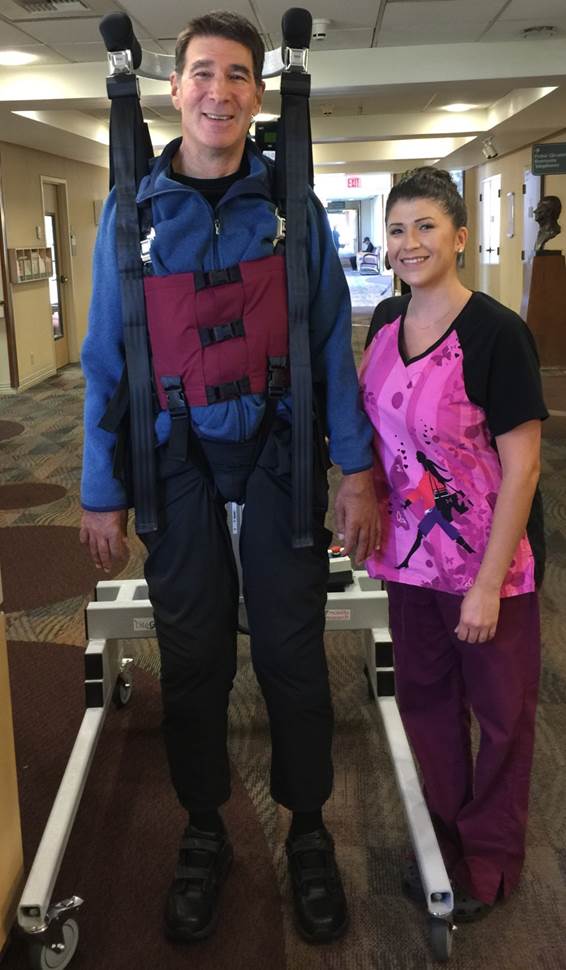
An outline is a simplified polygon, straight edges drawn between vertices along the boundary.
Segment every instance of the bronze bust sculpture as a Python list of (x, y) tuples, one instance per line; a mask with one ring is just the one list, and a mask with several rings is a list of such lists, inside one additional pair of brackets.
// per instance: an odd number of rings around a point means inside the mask
[(561, 228), (557, 221), (561, 213), (562, 207), (560, 199), (557, 196), (549, 195), (542, 198), (534, 211), (534, 217), (539, 226), (539, 229), (536, 241), (535, 250), (538, 255), (543, 252), (545, 244), (561, 232)]

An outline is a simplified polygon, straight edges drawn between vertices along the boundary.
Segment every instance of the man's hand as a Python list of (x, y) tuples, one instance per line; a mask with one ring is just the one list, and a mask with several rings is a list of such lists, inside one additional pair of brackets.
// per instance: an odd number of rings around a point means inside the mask
[(454, 631), (460, 640), (470, 643), (484, 643), (495, 636), (500, 608), (500, 596), (497, 590), (474, 584), (465, 595), (462, 602), (459, 622)]
[(372, 469), (344, 476), (338, 490), (335, 502), (335, 518), (337, 535), (344, 540), (344, 553), (349, 554), (355, 550), (355, 562), (363, 562), (380, 546), (380, 525)]
[(113, 561), (117, 561), (127, 558), (128, 546), (126, 535), (128, 513), (126, 509), (106, 512), (83, 511), (81, 520), (80, 539), (81, 543), (88, 546), (96, 568), (109, 572)]

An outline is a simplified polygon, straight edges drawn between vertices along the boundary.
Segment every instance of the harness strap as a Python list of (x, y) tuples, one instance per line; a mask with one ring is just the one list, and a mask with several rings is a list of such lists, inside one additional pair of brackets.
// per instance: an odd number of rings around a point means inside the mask
[(312, 164), (308, 98), (310, 91), (310, 74), (283, 72), (281, 86), (282, 100), (281, 129), (285, 170), (286, 258), (292, 398), (292, 541), (295, 548), (309, 547), (313, 545), (313, 523), (312, 519), (313, 497), (313, 404), (309, 328), (309, 286), (307, 264), (304, 253), (308, 251), (307, 220), (307, 204), (309, 177)]
[(136, 179), (142, 169), (147, 170), (148, 148), (140, 106), (136, 75), (118, 75), (107, 79), (108, 94), (112, 102), (111, 117), (111, 134), (113, 169), (116, 189), (116, 237), (126, 361), (129, 385), (133, 483), (136, 531), (141, 534), (157, 530), (157, 498), (151, 370), (147, 335), (142, 266), (139, 249), (139, 225), (136, 198)]
[(208, 404), (213, 404), (218, 403), (250, 394), (251, 392), (250, 380), (248, 376), (244, 376), (240, 379), (219, 385), (209, 385), (205, 386), (205, 390)]
[(162, 376), (161, 382), (167, 397), (168, 410), (172, 421), (168, 449), (168, 454), (171, 459), (181, 461), (187, 461), (189, 426), (189, 410), (186, 400), (180, 375), (174, 376)]
[(238, 320), (208, 328), (200, 328), (198, 332), (201, 344), (203, 348), (226, 341), (233, 338), (245, 336), (244, 324), (242, 319), (236, 319)]
[(211, 270), (206, 272), (202, 271), (194, 271), (194, 281), (195, 291), (198, 292), (209, 287), (213, 287), (242, 281), (240, 266), (237, 264), (226, 268)]

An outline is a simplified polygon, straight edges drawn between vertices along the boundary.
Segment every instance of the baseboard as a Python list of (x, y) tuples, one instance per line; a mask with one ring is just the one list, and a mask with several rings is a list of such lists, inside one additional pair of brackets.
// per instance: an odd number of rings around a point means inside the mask
[(0, 384), (0, 394), (16, 394), (29, 388), (43, 381), (48, 378), (57, 375), (57, 370), (52, 365), (23, 379), (20, 383), (18, 388), (16, 389), (6, 384)]

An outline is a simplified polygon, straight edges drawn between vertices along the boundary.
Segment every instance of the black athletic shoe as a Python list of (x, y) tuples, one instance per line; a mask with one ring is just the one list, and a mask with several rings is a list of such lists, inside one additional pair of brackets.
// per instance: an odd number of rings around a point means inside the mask
[(311, 943), (323, 943), (335, 940), (342, 936), (348, 926), (348, 911), (340, 874), (336, 863), (333, 839), (325, 828), (320, 828), (311, 833), (287, 840), (286, 845), (297, 927), (302, 936)]
[(225, 830), (221, 833), (206, 833), (189, 824), (183, 835), (180, 846), (178, 864), (175, 871), (174, 880), (168, 893), (165, 910), (165, 930), (168, 937), (174, 941), (189, 942), (206, 938), (214, 931), (218, 920), (218, 901), (219, 891), (233, 861), (233, 849)]

